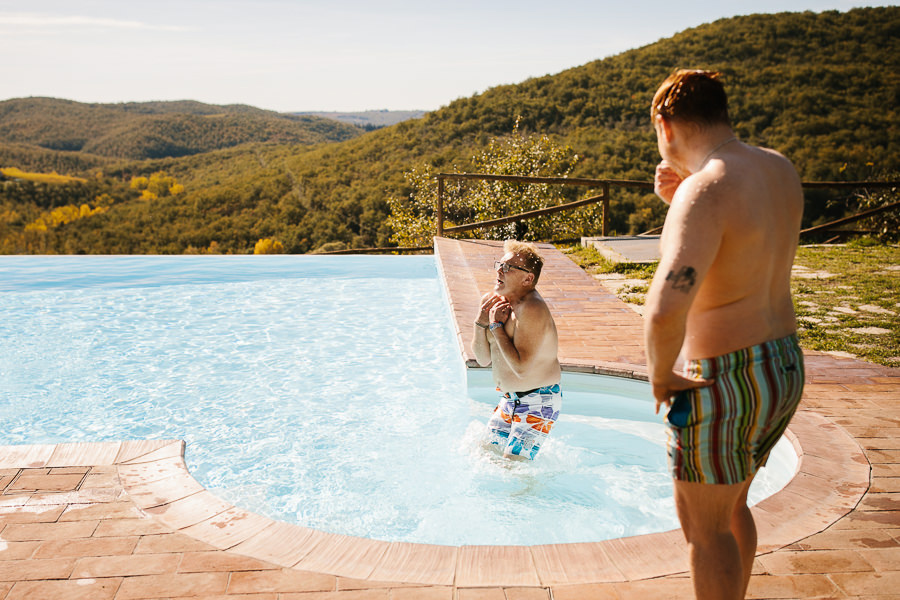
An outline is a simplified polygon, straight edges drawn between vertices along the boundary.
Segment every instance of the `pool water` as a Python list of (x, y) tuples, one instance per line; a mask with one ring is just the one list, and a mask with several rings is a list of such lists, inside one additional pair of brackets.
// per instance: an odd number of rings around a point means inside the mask
[[(566, 374), (563, 415), (534, 463), (510, 463), (481, 447), (482, 430), (496, 401), (487, 370), (465, 374), (434, 257), (187, 256), (124, 257), (0, 257), (0, 423), (0, 444), (180, 438), (187, 442), (186, 461), (191, 473), (208, 489), (237, 506), (270, 517), (332, 532), (387, 540), (445, 544), (533, 544), (593, 541), (677, 527), (665, 461), (663, 424), (653, 413), (645, 384)], [(777, 451), (786, 458), (755, 481), (750, 493), (759, 499), (779, 489), (792, 475), (797, 456), (790, 449)]]

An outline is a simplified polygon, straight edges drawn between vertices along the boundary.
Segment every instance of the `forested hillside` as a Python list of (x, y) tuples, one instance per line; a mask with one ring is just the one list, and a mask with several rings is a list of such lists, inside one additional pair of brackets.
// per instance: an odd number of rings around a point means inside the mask
[[(86, 178), (87, 182), (55, 184), (19, 180), (0, 182), (0, 252), (251, 252), (258, 239), (272, 237), (288, 252), (309, 252), (329, 243), (357, 247), (390, 245), (387, 199), (409, 195), (403, 172), (428, 166), (437, 171), (466, 171), (493, 138), (510, 134), (518, 117), (522, 131), (548, 135), (559, 144), (569, 146), (580, 158), (570, 176), (650, 180), (658, 158), (648, 107), (656, 87), (675, 67), (708, 68), (724, 72), (735, 129), (742, 140), (778, 149), (794, 161), (805, 180), (851, 180), (875, 178), (900, 172), (900, 7), (882, 7), (840, 12), (758, 15), (721, 20), (685, 31), (668, 39), (559, 73), (497, 88), (452, 103), (423, 117), (335, 143), (251, 143), (185, 156), (136, 161), (103, 158), (84, 149), (127, 147), (117, 126), (104, 129), (88, 120), (77, 129), (78, 113), (63, 112), (24, 133), (11, 124), (0, 102), (0, 166), (65, 173)], [(619, 234), (661, 223), (664, 207), (648, 193), (614, 189), (612, 226)], [(842, 206), (813, 191), (808, 197), (806, 225), (841, 212)], [(217, 117), (175, 111), (188, 129), (236, 118), (220, 108)], [(77, 219), (52, 218), (53, 209), (83, 205)], [(161, 109), (147, 115), (142, 134), (154, 131)], [(91, 137), (78, 132), (93, 126)]]
[(241, 105), (215, 106), (192, 101), (109, 104), (88, 104), (50, 98), (24, 98), (0, 102), (0, 142), (32, 146), (48, 150), (81, 152), (97, 156), (126, 159), (142, 159), (186, 156), (253, 142), (296, 144), (344, 141), (363, 133), (361, 128), (319, 117), (282, 114)]

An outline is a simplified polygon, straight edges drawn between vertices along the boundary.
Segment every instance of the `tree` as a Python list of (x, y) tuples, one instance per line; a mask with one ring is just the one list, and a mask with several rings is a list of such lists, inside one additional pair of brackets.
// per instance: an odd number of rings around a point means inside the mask
[[(896, 208), (867, 218), (861, 221), (861, 225), (874, 231), (876, 237), (886, 243), (896, 243), (900, 238), (900, 209)], [(879, 208), (900, 201), (900, 185), (889, 188), (864, 190), (858, 197), (858, 204), (861, 211)], [(900, 181), (900, 173), (882, 172), (878, 178), (887, 181)]]
[[(559, 185), (514, 183), (502, 181), (479, 180), (468, 184), (454, 182), (444, 187), (444, 218), (447, 227), (464, 222), (487, 220), (561, 204), (570, 192)], [(548, 136), (522, 133), (518, 119), (510, 136), (490, 139), (487, 150), (471, 158), (477, 172), (498, 175), (565, 177), (570, 174), (578, 159), (570, 147), (558, 144)], [(434, 214), (438, 184), (432, 167), (428, 165), (405, 172), (406, 181), (411, 190), (407, 198), (390, 198), (391, 214), (387, 221), (395, 232), (391, 240), (401, 245), (427, 245), (435, 233)], [(558, 213), (553, 215), (488, 228), (468, 235), (490, 239), (507, 239), (544, 240), (566, 235), (580, 228), (571, 214)]]
[(254, 254), (280, 254), (284, 252), (284, 248), (281, 242), (278, 241), (271, 238), (265, 238), (258, 240), (254, 247)]
[(149, 178), (141, 176), (133, 177), (130, 184), (131, 188), (141, 192), (140, 200), (156, 200), (160, 198), (171, 196), (177, 196), (183, 194), (185, 190), (184, 186), (176, 181), (174, 177), (166, 175), (165, 172), (160, 171), (152, 174)]

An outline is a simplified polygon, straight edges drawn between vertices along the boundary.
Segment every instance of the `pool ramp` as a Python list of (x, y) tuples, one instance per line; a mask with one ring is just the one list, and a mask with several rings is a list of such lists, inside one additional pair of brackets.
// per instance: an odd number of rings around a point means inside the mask
[(638, 235), (631, 236), (581, 237), (581, 245), (594, 247), (599, 252), (608, 260), (614, 263), (651, 263), (659, 261), (660, 257), (659, 245), (660, 235)]

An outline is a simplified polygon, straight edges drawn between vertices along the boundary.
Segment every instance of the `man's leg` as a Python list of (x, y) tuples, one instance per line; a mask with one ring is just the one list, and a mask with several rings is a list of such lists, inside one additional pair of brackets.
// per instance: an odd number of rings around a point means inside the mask
[(742, 560), (744, 574), (741, 598), (745, 597), (749, 583), (757, 547), (757, 532), (754, 520), (747, 502), (747, 496), (753, 477), (752, 475), (748, 480), (742, 483), (743, 490), (735, 506), (732, 516), (731, 529), (737, 541)]
[(746, 506), (746, 494), (752, 477), (743, 483), (727, 485), (715, 485), (681, 481), (674, 481), (676, 507), (685, 537), (689, 545), (690, 562), (695, 594), (698, 600), (714, 599), (719, 600), (743, 598), (752, 565), (756, 544), (755, 526), (749, 513), (741, 510), (739, 504)]

